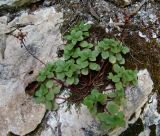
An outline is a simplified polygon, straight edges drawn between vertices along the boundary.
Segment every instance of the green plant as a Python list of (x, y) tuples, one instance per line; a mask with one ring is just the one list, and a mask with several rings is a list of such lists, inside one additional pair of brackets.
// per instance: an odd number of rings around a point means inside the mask
[(56, 110), (58, 107), (57, 103), (52, 100), (56, 97), (55, 96), (60, 92), (60, 86), (59, 86), (52, 81), (53, 80), (49, 80), (41, 84), (39, 89), (36, 91), (35, 96), (36, 96), (35, 98), (37, 103), (43, 103), (45, 104), (47, 109), (50, 110)]
[(73, 84), (78, 84), (79, 81), (78, 76), (79, 67), (76, 65), (74, 60), (72, 59), (70, 60), (65, 61), (63, 60), (58, 60), (55, 65), (56, 65), (56, 69), (55, 70), (57, 79), (61, 80), (61, 81), (65, 82), (70, 85)]
[[(96, 44), (90, 43), (88, 39), (90, 35), (89, 30), (92, 26), (88, 24), (82, 23), (79, 25), (75, 26), (67, 36), (65, 36), (67, 43), (64, 48), (64, 60), (58, 60), (52, 64), (48, 64), (40, 73), (37, 80), (39, 83), (39, 87), (35, 95), (37, 103), (44, 103), (49, 110), (57, 108), (57, 104), (53, 101), (59, 93), (62, 86), (70, 90), (73, 97), (79, 97), (71, 101), (73, 102), (82, 101), (88, 108), (90, 112), (95, 118), (101, 122), (101, 128), (106, 132), (107, 132), (117, 127), (125, 127), (125, 120), (123, 111), (125, 99), (125, 93), (124, 91), (127, 86), (133, 85), (137, 85), (137, 71), (127, 70), (122, 66), (125, 62), (124, 55), (129, 52), (129, 48), (125, 47), (122, 43), (114, 39), (108, 39), (106, 38)], [(109, 80), (112, 82), (115, 91), (105, 94), (103, 92), (101, 85), (105, 85), (105, 82)], [(111, 71), (107, 68), (108, 64), (112, 66), (112, 70)], [(89, 75), (87, 80), (85, 75)], [(72, 99), (67, 99), (68, 101)]]
[[(87, 96), (84, 100), (84, 104), (86, 105), (93, 116), (98, 119), (101, 123), (101, 127), (103, 131), (108, 131), (116, 127), (124, 127), (125, 125), (124, 114), (121, 110), (120, 112), (120, 106), (116, 103), (114, 101), (110, 102), (107, 105), (107, 99), (110, 99), (112, 95), (112, 99), (114, 95), (115, 98), (117, 94), (108, 94), (110, 95), (100, 93), (98, 90), (93, 89), (91, 93), (91, 95)], [(98, 111), (97, 106), (98, 108), (98, 104), (100, 104), (106, 107), (107, 111), (108, 112), (102, 111)]]
[(122, 43), (113, 39), (109, 39), (105, 38), (104, 40), (99, 42), (98, 44), (99, 46), (99, 50), (103, 59), (109, 59), (109, 62), (113, 64), (117, 63), (120, 64), (124, 64), (125, 62), (124, 57), (123, 59), (122, 54), (125, 54), (129, 52), (129, 49), (128, 48), (123, 46)]

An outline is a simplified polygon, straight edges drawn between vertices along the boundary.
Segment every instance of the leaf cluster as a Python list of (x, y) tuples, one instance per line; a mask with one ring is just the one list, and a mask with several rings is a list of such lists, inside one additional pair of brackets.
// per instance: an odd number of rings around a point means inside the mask
[(131, 85), (135, 85), (133, 86), (137, 85), (137, 72), (136, 70), (132, 71), (134, 70), (127, 70), (122, 66), (117, 65), (119, 64), (114, 64), (113, 67), (114, 74), (110, 72), (108, 78), (112, 80), (115, 84), (116, 89), (119, 90), (123, 89), (123, 88), (128, 86)]
[[(111, 95), (103, 94), (101, 93), (97, 90), (93, 89), (90, 95), (85, 98), (83, 103), (85, 104), (93, 116), (94, 115), (101, 123), (101, 127), (103, 131), (108, 131), (117, 127), (124, 127), (125, 125), (124, 115), (122, 111), (120, 111), (120, 106), (116, 103), (113, 101), (107, 104), (107, 99), (111, 97)], [(99, 112), (97, 109), (97, 105), (98, 103), (104, 106), (107, 105), (106, 108), (108, 112)], [(116, 96), (115, 94), (113, 95), (112, 93), (112, 97)]]
[(126, 47), (122, 45), (122, 43), (113, 39), (110, 39), (106, 38), (104, 39), (98, 43), (99, 51), (101, 54), (102, 58), (106, 60), (107, 59), (109, 59), (109, 62), (113, 64), (117, 63), (118, 64), (123, 64), (125, 63), (125, 59), (123, 58), (122, 54), (125, 54), (129, 52), (129, 48)]
[(63, 61), (65, 60), (59, 60), (55, 63), (56, 67), (56, 69), (55, 70), (57, 79), (61, 80), (61, 81), (65, 82), (70, 85), (74, 84), (78, 84), (79, 80), (78, 77), (78, 73), (79, 69), (78, 65), (75, 64), (75, 60), (71, 59), (72, 60)]
[(60, 89), (61, 87), (54, 83), (53, 80), (48, 80), (42, 83), (41, 84), (39, 88), (36, 92), (35, 95), (35, 99), (37, 103), (43, 103), (45, 104), (47, 109), (50, 110), (56, 110), (58, 107), (57, 103), (52, 100), (56, 97), (55, 96), (60, 92)]
[[(56, 95), (59, 94), (61, 88), (58, 83), (54, 82), (53, 79), (59, 80), (65, 84), (69, 85), (78, 84), (79, 82), (79, 77), (82, 75), (88, 75), (90, 71), (100, 71), (100, 66), (97, 62), (97, 58), (103, 61), (109, 61), (112, 65), (112, 72), (109, 73), (108, 78), (110, 80), (114, 83), (115, 87), (115, 92), (107, 94), (100, 93), (102, 92), (94, 88), (91, 92), (91, 94), (86, 97), (83, 102), (88, 108), (92, 115), (101, 122), (102, 129), (108, 131), (113, 129), (117, 127), (124, 127), (125, 125), (124, 115), (121, 109), (123, 105), (125, 99), (125, 95), (124, 91), (126, 86), (133, 85), (137, 85), (137, 71), (127, 70), (122, 66), (125, 62), (123, 55), (129, 52), (129, 48), (125, 47), (122, 43), (114, 39), (108, 39), (106, 38), (101, 41), (100, 40), (96, 46), (86, 40), (90, 36), (89, 30), (92, 26), (90, 24), (86, 24), (82, 22), (82, 23), (76, 26), (71, 30), (69, 34), (64, 37), (67, 41), (67, 43), (64, 48), (64, 60), (57, 60), (56, 62), (48, 64), (39, 74), (37, 80), (40, 84), (39, 88), (36, 92), (35, 96), (37, 103), (44, 103), (47, 109), (51, 110), (53, 109), (57, 109), (58, 105), (54, 101)], [(100, 111), (98, 107), (99, 104), (106, 108), (104, 109), (107, 111)]]

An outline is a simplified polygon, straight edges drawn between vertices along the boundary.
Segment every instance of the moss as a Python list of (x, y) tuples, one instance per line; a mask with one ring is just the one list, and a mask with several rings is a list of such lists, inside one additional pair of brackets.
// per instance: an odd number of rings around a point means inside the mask
[(18, 8), (23, 7), (30, 5), (32, 3), (34, 3), (38, 1), (39, 0), (17, 0), (13, 3), (13, 7), (20, 7)]
[[(124, 40), (125, 44), (130, 47), (131, 51), (131, 53), (127, 58), (126, 67), (131, 68), (137, 68), (138, 70), (141, 69), (147, 68), (149, 71), (151, 75), (151, 77), (154, 83), (154, 91), (158, 92), (158, 95), (160, 95), (160, 75), (159, 77), (160, 69), (160, 49), (157, 42), (154, 40), (153, 40), (149, 43), (148, 43), (143, 39), (136, 35), (131, 36), (133, 37), (128, 37), (125, 39)], [(160, 102), (158, 102), (158, 107), (160, 107)], [(159, 113), (160, 112), (160, 108), (158, 108)]]

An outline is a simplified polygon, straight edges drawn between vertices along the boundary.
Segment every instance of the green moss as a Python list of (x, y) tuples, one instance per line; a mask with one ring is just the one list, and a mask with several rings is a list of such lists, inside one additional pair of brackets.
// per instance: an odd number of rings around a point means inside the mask
[(27, 6), (32, 3), (36, 2), (36, 0), (16, 0), (13, 4), (14, 7), (22, 7)]

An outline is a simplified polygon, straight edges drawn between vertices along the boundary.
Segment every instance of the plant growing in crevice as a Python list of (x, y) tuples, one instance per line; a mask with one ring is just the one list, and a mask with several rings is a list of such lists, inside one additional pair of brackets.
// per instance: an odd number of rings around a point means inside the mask
[[(95, 118), (101, 122), (101, 128), (106, 132), (110, 131), (117, 127), (125, 127), (125, 120), (123, 111), (125, 99), (125, 88), (128, 86), (137, 84), (137, 71), (127, 70), (122, 66), (125, 62), (124, 55), (129, 52), (129, 49), (120, 42), (114, 39), (109, 39), (105, 38), (97, 43), (90, 43), (89, 40), (90, 35), (89, 30), (92, 26), (84, 23), (80, 23), (80, 25), (75, 26), (67, 36), (65, 36), (67, 43), (64, 48), (64, 60), (58, 60), (51, 64), (48, 64), (46, 68), (41, 71), (38, 77), (39, 87), (35, 95), (37, 102), (46, 104), (46, 108), (50, 110), (55, 108), (56, 110), (57, 106), (54, 100), (56, 95), (60, 93), (61, 87), (68, 89), (71, 93), (70, 97), (66, 99), (67, 101), (78, 104), (82, 102), (86, 105), (91, 113)], [(111, 82), (115, 90), (107, 94), (104, 88), (105, 88)]]

